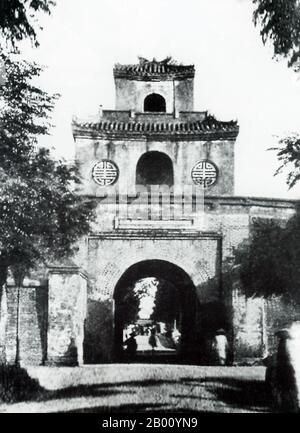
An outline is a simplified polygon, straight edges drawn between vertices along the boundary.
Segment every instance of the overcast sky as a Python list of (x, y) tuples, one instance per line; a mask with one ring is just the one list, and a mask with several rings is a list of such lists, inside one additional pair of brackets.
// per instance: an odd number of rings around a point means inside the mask
[(59, 92), (61, 96), (54, 115), (55, 129), (51, 138), (51, 143), (60, 155), (70, 158), (74, 156), (74, 145), (71, 130), (71, 116), (76, 115), (84, 117), (97, 114), (99, 103), (105, 108), (114, 108), (114, 85), (112, 71), (114, 63), (136, 63), (138, 55), (148, 58), (162, 59), (169, 55), (180, 62), (195, 65), (195, 110), (208, 110), (220, 120), (238, 119), (241, 131), (236, 144), (236, 195), (300, 198), (299, 186), (288, 193), (284, 177), (272, 177), (277, 165), (275, 154), (266, 150), (276, 144), (277, 137), (293, 131), (300, 131), (300, 76), (288, 69), (285, 63), (273, 61), (271, 48), (263, 46), (259, 34), (252, 21), (252, 4), (250, 0), (63, 0), (57, 0), (57, 5), (51, 17), (43, 17), (44, 31), (39, 35), (40, 45), (39, 49), (24, 48), (25, 55), (49, 67), (42, 77), (42, 84), (49, 91)]

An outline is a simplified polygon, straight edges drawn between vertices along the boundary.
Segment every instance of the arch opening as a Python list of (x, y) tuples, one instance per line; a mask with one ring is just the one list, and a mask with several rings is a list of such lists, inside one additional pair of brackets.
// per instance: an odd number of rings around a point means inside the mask
[[(187, 362), (196, 363), (200, 362), (197, 340), (197, 299), (195, 286), (185, 271), (173, 263), (161, 260), (145, 260), (134, 265), (127, 269), (116, 285), (114, 293), (115, 306), (114, 327), (114, 357), (116, 361), (137, 362)], [(130, 340), (130, 333), (134, 333), (133, 339), (136, 339), (137, 347), (135, 353), (130, 352), (126, 343)], [(154, 333), (157, 345), (153, 350), (150, 341), (150, 336)]]
[[(216, 358), (211, 344), (212, 339), (220, 328), (226, 329), (226, 333), (231, 332), (231, 322), (230, 313), (221, 297), (217, 300), (216, 296), (220, 281), (217, 276), (196, 286), (190, 276), (179, 266), (166, 260), (156, 259), (139, 261), (128, 268), (119, 279), (116, 284), (112, 295), (104, 299), (92, 298), (88, 300), (83, 345), (84, 364), (97, 364), (105, 362), (142, 362), (155, 363), (159, 362), (207, 365), (214, 365)], [(128, 353), (128, 347), (124, 343), (132, 331), (136, 332), (137, 347), (134, 355)], [(153, 351), (149, 341), (151, 329), (155, 329), (155, 336), (157, 344)], [(230, 351), (228, 361), (230, 361), (232, 355)]]
[(159, 94), (153, 93), (149, 95), (144, 99), (144, 112), (166, 112), (166, 102), (164, 98)]
[(174, 178), (173, 165), (172, 161), (169, 156), (162, 152), (154, 151), (149, 151), (142, 155), (139, 160), (137, 164), (136, 171), (136, 184), (145, 186), (150, 185), (163, 185), (174, 186)]

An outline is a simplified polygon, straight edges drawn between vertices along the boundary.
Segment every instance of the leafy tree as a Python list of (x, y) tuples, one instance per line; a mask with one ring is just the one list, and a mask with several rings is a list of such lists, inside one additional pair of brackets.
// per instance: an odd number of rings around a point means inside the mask
[(252, 0), (255, 5), (254, 18), (255, 25), (260, 25), (261, 29), (260, 32), (263, 42), (265, 43), (269, 40), (272, 42), (275, 56), (282, 56), (288, 60), (288, 66), (299, 70), (300, 48), (300, 5), (299, 0)]
[[(300, 4), (299, 0), (252, 0), (255, 6), (254, 15), (254, 24), (260, 26), (260, 33), (264, 44), (268, 41), (272, 43), (275, 57), (282, 57), (288, 59), (288, 66), (298, 71), (300, 70)], [(281, 165), (275, 174), (280, 173), (284, 167), (291, 168), (287, 178), (287, 183), (291, 189), (300, 178), (300, 141), (299, 134), (294, 134), (279, 140), (279, 147), (275, 149)]]
[(36, 65), (25, 62), (15, 61), (5, 58), (7, 79), (0, 96), (0, 103), (2, 107), (0, 115), (0, 209), (2, 220), (0, 231), (0, 266), (2, 283), (5, 279), (8, 267), (18, 264), (24, 266), (25, 270), (31, 269), (38, 263), (72, 254), (75, 241), (89, 231), (89, 221), (93, 216), (94, 203), (75, 194), (75, 187), (80, 182), (77, 166), (68, 166), (63, 162), (52, 159), (48, 149), (37, 149), (39, 136), (49, 134), (49, 119), (56, 97), (49, 95), (33, 84), (32, 80), (40, 74), (41, 68)]
[(283, 138), (279, 140), (279, 147), (271, 149), (277, 151), (277, 158), (281, 164), (277, 170), (275, 174), (276, 175), (282, 172), (286, 167), (289, 171), (287, 178), (287, 183), (290, 190), (300, 179), (300, 135), (295, 133), (291, 135)]
[(122, 287), (119, 292), (116, 304), (116, 316), (118, 320), (119, 325), (122, 329), (131, 324), (136, 322), (138, 318), (139, 307), (140, 303), (140, 297), (138, 293), (134, 290), (134, 286), (128, 286), (126, 287)]
[(9, 41), (12, 47), (16, 49), (16, 44), (22, 40), (28, 38), (38, 47), (38, 43), (36, 29), (38, 25), (35, 17), (37, 13), (41, 12), (50, 14), (52, 8), (56, 3), (52, 0), (0, 0), (0, 32), (6, 41)]
[(300, 271), (299, 267), (300, 257), (300, 216), (298, 212), (296, 215), (289, 220), (285, 226), (276, 221), (264, 219), (257, 219), (253, 224), (250, 237), (234, 250), (233, 257), (227, 261), (225, 268), (225, 274), (231, 281), (233, 277), (239, 275), (242, 283), (242, 289), (247, 297), (260, 296), (267, 298), (275, 295), (284, 297), (297, 303), (300, 303), (300, 295), (299, 291), (300, 277)]
[[(0, 210), (2, 218), (0, 232), (0, 300), (2, 288), (7, 278), (8, 269), (11, 268), (18, 289), (17, 296), (17, 310), (19, 314), (19, 305), (20, 289), (25, 275), (38, 266), (68, 256), (74, 252), (76, 241), (89, 231), (89, 222), (94, 218), (94, 203), (75, 194), (75, 189), (80, 181), (77, 167), (68, 165), (62, 161), (56, 161), (51, 156), (49, 150), (38, 148), (38, 141), (41, 136), (49, 133), (50, 125), (50, 117), (57, 95), (49, 95), (34, 84), (34, 80), (39, 76), (42, 70), (38, 65), (16, 60), (12, 55), (4, 55), (4, 45), (0, 39), (0, 63), (1, 69), (0, 112)], [(27, 37), (38, 47), (36, 15), (40, 12), (50, 13), (51, 7), (55, 4), (53, 0), (0, 0), (0, 35), (8, 48), (15, 53), (20, 53), (16, 44)], [(19, 321), (17, 316), (16, 362), (18, 365), (19, 351)]]
[(11, 268), (19, 292), (24, 276), (34, 269), (53, 261), (58, 261), (72, 254), (76, 248), (76, 241), (90, 231), (90, 222), (94, 217), (94, 202), (76, 194), (76, 187), (80, 182), (77, 167), (52, 158), (48, 149), (38, 148), (38, 141), (41, 136), (49, 133), (50, 117), (57, 95), (49, 95), (34, 84), (33, 80), (41, 74), (41, 68), (34, 64), (2, 56), (6, 67), (6, 81), (0, 94), (0, 212), (1, 216), (0, 235), (0, 283), (1, 289), (6, 280), (8, 269)]
[(119, 325), (123, 328), (128, 325), (134, 323), (138, 320), (140, 308), (140, 302), (142, 297), (149, 296), (149, 285), (151, 285), (150, 277), (137, 280), (133, 285), (125, 285), (120, 287), (117, 292), (116, 305), (116, 316), (118, 320)]
[(155, 296), (154, 307), (151, 317), (152, 320), (172, 324), (174, 320), (178, 318), (180, 299), (178, 291), (176, 287), (168, 281), (160, 279)]
[(282, 263), (282, 251), (278, 247), (281, 243), (283, 235), (281, 228), (277, 222), (261, 219), (259, 219), (253, 223), (250, 238), (235, 250), (235, 265), (240, 265), (240, 274), (244, 289), (249, 297), (257, 295), (262, 295), (267, 297), (272, 294), (281, 294), (283, 286), (283, 276), (281, 267)]

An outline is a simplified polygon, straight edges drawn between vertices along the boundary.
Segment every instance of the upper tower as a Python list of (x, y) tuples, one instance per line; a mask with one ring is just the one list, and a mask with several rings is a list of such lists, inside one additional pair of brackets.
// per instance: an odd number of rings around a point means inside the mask
[(139, 56), (139, 63), (132, 65), (123, 65), (117, 64), (114, 68), (114, 73), (116, 97), (116, 110), (126, 110), (130, 109), (136, 112), (151, 112), (166, 113), (170, 114), (182, 111), (193, 111), (194, 87), (194, 80), (195, 70), (193, 65), (181, 65), (176, 63), (169, 57), (159, 62), (155, 58), (151, 61)]
[(164, 185), (175, 189), (189, 187), (204, 188), (206, 196), (230, 196), (234, 194), (234, 148), (239, 129), (236, 121), (220, 121), (205, 111), (194, 111), (193, 102), (194, 66), (177, 64), (169, 58), (162, 61), (141, 59), (137, 65), (116, 65), (113, 70), (116, 90), (116, 108), (112, 110), (101, 109), (94, 121), (73, 120), (73, 132), (76, 145), (76, 158), (79, 163), (82, 179), (81, 192), (88, 195), (98, 195), (104, 187), (107, 193), (126, 187), (130, 197), (136, 197), (139, 186)]

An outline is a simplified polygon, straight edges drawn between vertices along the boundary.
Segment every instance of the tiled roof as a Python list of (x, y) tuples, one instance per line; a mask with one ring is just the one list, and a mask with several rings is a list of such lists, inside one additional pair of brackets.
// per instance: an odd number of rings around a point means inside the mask
[(146, 60), (148, 59), (139, 58), (139, 64), (134, 64), (126, 65), (116, 64), (114, 68), (114, 78), (122, 78), (142, 80), (163, 79), (167, 79), (194, 78), (195, 72), (194, 65), (181, 65), (171, 61), (171, 58), (168, 58), (162, 61), (157, 61), (155, 58), (151, 61)]
[(81, 122), (77, 120), (73, 120), (73, 129), (74, 135), (106, 135), (121, 135), (142, 136), (146, 135), (165, 136), (194, 136), (216, 134), (222, 136), (226, 136), (228, 135), (236, 137), (239, 131), (239, 127), (236, 121), (224, 122), (218, 121), (212, 116), (207, 116), (204, 121), (184, 122), (160, 122), (156, 121), (150, 122), (144, 122), (130, 121), (126, 122), (118, 121), (112, 121), (102, 120), (96, 123), (92, 122)]

